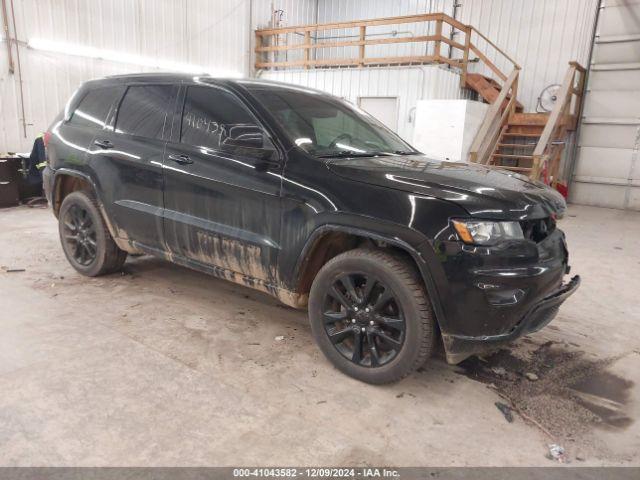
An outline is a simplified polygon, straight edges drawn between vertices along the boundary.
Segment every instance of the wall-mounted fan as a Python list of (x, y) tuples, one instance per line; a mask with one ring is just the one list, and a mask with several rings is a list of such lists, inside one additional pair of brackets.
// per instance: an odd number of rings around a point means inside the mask
[(561, 84), (551, 84), (543, 89), (538, 98), (538, 102), (536, 110), (539, 112), (551, 112), (558, 98), (558, 94), (561, 87)]

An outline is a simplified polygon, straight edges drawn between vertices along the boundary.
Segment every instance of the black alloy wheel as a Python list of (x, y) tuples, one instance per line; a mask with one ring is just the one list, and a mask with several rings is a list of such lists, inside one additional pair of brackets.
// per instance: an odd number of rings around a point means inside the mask
[(325, 356), (342, 372), (364, 382), (375, 384), (395, 382), (408, 375), (423, 364), (432, 352), (436, 335), (436, 323), (422, 277), (411, 258), (400, 253), (383, 249), (357, 248), (337, 255), (322, 266), (314, 279), (309, 295), (309, 315), (313, 336)]
[(366, 367), (377, 367), (387, 364), (398, 354), (403, 345), (406, 328), (404, 316), (397, 297), (389, 287), (373, 275), (359, 272), (344, 274), (335, 280), (326, 294), (323, 316), (326, 333), (335, 347), (345, 358), (358, 365)]
[(86, 267), (95, 261), (97, 253), (97, 242), (95, 225), (88, 211), (79, 205), (74, 204), (65, 212), (65, 216), (61, 220), (63, 224), (63, 240), (66, 244), (67, 250), (78, 264)]
[(101, 214), (99, 205), (95, 197), (92, 193), (84, 191), (75, 191), (65, 196), (61, 204), (58, 214), (60, 239), (64, 253), (72, 267), (82, 274), (92, 277), (115, 272), (121, 269), (126, 259), (127, 253), (119, 248), (112, 237)]

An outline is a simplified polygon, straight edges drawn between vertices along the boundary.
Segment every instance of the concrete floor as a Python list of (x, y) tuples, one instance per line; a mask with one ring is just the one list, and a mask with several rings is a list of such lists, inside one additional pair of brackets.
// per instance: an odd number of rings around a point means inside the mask
[[(266, 295), (148, 257), (128, 259), (124, 273), (95, 279), (83, 278), (68, 265), (59, 246), (55, 219), (49, 210), (21, 207), (0, 211), (0, 361), (0, 465), (138, 466), (201, 465), (358, 465), (437, 466), (464, 465), (554, 465), (545, 455), (552, 438), (519, 416), (509, 424), (493, 403), (501, 399), (491, 387), (460, 374), (460, 369), (435, 358), (420, 372), (395, 385), (379, 387), (358, 383), (333, 369), (313, 344), (305, 314), (283, 307)], [(572, 205), (561, 226), (567, 232), (574, 272), (583, 275), (583, 287), (568, 300), (553, 324), (512, 347), (514, 355), (550, 340), (560, 347), (581, 352), (592, 359), (610, 359), (607, 368), (626, 380), (630, 394), (620, 406), (632, 421), (623, 427), (590, 425), (566, 446), (573, 465), (640, 465), (640, 305), (640, 214)], [(25, 272), (6, 272), (21, 267)]]

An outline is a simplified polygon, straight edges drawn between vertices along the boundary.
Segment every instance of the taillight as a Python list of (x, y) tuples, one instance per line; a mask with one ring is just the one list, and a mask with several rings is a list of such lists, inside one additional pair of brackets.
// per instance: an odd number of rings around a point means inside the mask
[(52, 134), (50, 133), (52, 132), (48, 131), (44, 133), (43, 138), (44, 147), (47, 148), (49, 142)]

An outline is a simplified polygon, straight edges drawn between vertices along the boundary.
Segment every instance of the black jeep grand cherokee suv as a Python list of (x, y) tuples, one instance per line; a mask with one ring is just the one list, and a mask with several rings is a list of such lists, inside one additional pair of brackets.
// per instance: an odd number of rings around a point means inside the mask
[(45, 135), (48, 165), (45, 171), (46, 194), (58, 219), (61, 244), (71, 265), (81, 273), (93, 277), (120, 269), (128, 253), (149, 253), (272, 294), (290, 307), (308, 308), (314, 338), (335, 367), (365, 382), (382, 383), (399, 380), (428, 359), (440, 335), (449, 362), (455, 363), (484, 348), (542, 328), (554, 317), (560, 304), (579, 286), (578, 276), (565, 285), (561, 279), (569, 270), (565, 238), (554, 222), (566, 209), (559, 193), (519, 175), (472, 165), (434, 161), (424, 157), (370, 116), (343, 101), (314, 90), (262, 81), (229, 81), (197, 76), (149, 74), (115, 77), (87, 82), (79, 89)]

